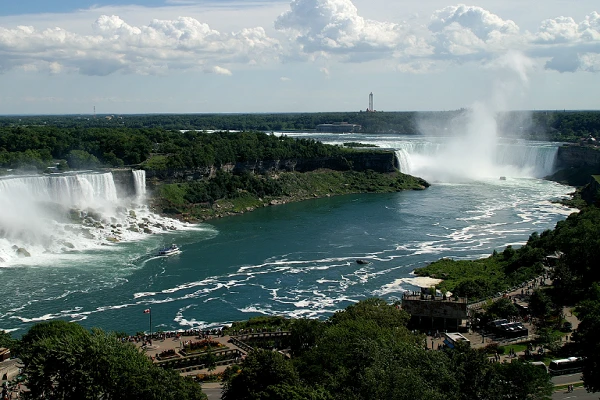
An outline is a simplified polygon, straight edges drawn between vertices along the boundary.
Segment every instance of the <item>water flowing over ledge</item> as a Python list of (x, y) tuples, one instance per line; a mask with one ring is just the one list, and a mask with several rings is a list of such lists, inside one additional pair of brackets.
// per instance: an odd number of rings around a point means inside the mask
[(53, 255), (66, 254), (97, 248), (123, 241), (135, 240), (152, 233), (179, 229), (183, 226), (179, 221), (163, 218), (151, 212), (145, 204), (146, 187), (144, 170), (130, 171), (133, 189), (117, 185), (111, 172), (87, 172), (47, 175), (9, 176), (0, 180), (0, 266), (7, 266), (17, 264), (36, 264), (42, 258), (47, 258)]

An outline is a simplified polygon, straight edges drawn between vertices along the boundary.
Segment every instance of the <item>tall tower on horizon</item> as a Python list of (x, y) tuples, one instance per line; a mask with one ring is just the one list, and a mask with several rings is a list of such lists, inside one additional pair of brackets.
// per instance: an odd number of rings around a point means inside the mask
[(374, 111), (373, 98), (373, 94), (372, 91), (369, 95), (369, 103), (368, 110), (369, 112), (373, 112)]

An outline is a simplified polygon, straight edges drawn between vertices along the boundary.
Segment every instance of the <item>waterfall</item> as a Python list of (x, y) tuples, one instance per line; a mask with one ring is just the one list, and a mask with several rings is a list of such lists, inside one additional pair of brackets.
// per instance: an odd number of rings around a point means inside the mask
[(43, 201), (49, 201), (61, 204), (65, 206), (76, 206), (80, 207), (93, 206), (106, 202), (115, 202), (117, 198), (117, 190), (111, 173), (105, 173), (99, 174), (87, 173), (85, 174), (54, 176), (35, 176), (11, 177), (0, 180), (0, 196), (8, 199)]
[(433, 138), (426, 140), (422, 138), (407, 138), (395, 142), (387, 141), (381, 146), (395, 149), (395, 154), (401, 172), (418, 176), (434, 181), (452, 180), (464, 178), (480, 178), (506, 176), (519, 177), (533, 177), (540, 178), (552, 174), (558, 150), (558, 143), (519, 141), (506, 141), (500, 140), (483, 153), (476, 143), (457, 143), (448, 138)]
[(136, 240), (147, 234), (180, 229), (183, 225), (177, 221), (164, 218), (152, 213), (144, 203), (145, 185), (145, 171), (132, 171), (135, 188), (136, 202), (127, 196), (119, 196), (118, 190), (127, 191), (127, 188), (116, 185), (112, 173), (95, 173), (91, 172), (45, 175), (11, 176), (0, 179), (0, 266), (8, 264), (36, 264), (41, 259), (51, 260), (52, 256), (101, 248), (121, 241)]
[(145, 197), (146, 191), (146, 174), (145, 170), (132, 170), (134, 182), (135, 192), (136, 197), (141, 198)]
[(400, 172), (407, 174), (411, 174), (412, 171), (411, 166), (411, 161), (409, 152), (402, 148), (401, 149), (395, 150), (395, 155), (398, 162), (398, 164)]
[(513, 166), (520, 170), (524, 171), (534, 177), (542, 177), (550, 175), (554, 172), (554, 167), (559, 147), (555, 144), (529, 144), (525, 143), (524, 145), (514, 144), (501, 145), (497, 148), (495, 161), (497, 165), (506, 165)]

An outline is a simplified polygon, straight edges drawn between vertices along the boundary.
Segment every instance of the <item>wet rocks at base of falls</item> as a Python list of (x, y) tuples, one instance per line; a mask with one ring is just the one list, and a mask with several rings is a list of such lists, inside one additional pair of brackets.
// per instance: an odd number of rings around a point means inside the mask
[(25, 248), (16, 246), (17, 245), (13, 245), (12, 248), (12, 249), (16, 251), (17, 255), (21, 258), (27, 257), (31, 257), (31, 255)]

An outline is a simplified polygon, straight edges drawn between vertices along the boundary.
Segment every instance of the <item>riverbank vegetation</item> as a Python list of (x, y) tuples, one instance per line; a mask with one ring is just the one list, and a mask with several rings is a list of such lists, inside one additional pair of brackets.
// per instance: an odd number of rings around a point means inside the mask
[(424, 180), (397, 172), (391, 173), (378, 173), (371, 171), (343, 171), (320, 170), (303, 173), (293, 172), (279, 172), (275, 174), (260, 175), (244, 173), (238, 175), (218, 171), (213, 179), (160, 185), (156, 187), (155, 208), (165, 214), (175, 215), (184, 219), (201, 220), (250, 211), (259, 207), (315, 198), (356, 193), (386, 193), (404, 190), (420, 190), (430, 185)]
[(426, 350), (425, 336), (405, 328), (410, 317), (404, 311), (379, 299), (367, 299), (338, 312), (325, 321), (299, 319), (291, 322), (291, 360), (276, 352), (268, 350), (256, 350), (250, 353), (239, 366), (234, 366), (224, 373), (224, 400), (274, 399), (330, 399), (358, 400), (363, 399), (435, 399), (455, 400), (464, 399), (543, 398), (551, 393), (551, 383), (547, 373), (526, 363), (517, 361), (506, 364), (489, 362), (485, 351), (460, 346), (452, 352)]
[[(193, 130), (282, 131), (307, 131), (314, 130), (318, 124), (345, 122), (361, 125), (363, 132), (376, 133), (421, 134), (434, 134), (447, 135), (453, 125), (463, 123), (469, 109), (438, 112), (359, 112), (286, 113), (268, 114), (197, 114), (137, 115), (103, 115), (96, 118), (92, 116), (6, 116), (0, 117), (0, 127), (44, 128), (50, 126), (72, 131), (80, 130), (113, 128), (140, 130)], [(546, 111), (515, 111), (499, 113), (496, 118), (501, 135), (530, 139), (564, 141), (574, 142), (591, 135), (595, 137), (600, 136), (600, 111), (566, 111), (548, 110)]]
[(600, 269), (597, 264), (600, 259), (600, 210), (597, 206), (600, 199), (595, 180), (583, 190), (585, 200), (580, 211), (572, 213), (566, 220), (558, 222), (554, 229), (532, 234), (525, 245), (516, 250), (509, 246), (501, 252), (495, 252), (488, 258), (470, 261), (456, 261), (445, 259), (435, 262), (424, 268), (418, 269), (416, 273), (423, 276), (434, 276), (446, 280), (439, 286), (461, 296), (468, 296), (474, 299), (494, 296), (497, 292), (538, 275), (542, 271), (549, 273), (553, 282), (551, 288), (534, 291), (529, 302), (529, 313), (537, 319), (536, 328), (541, 342), (548, 344), (549, 348), (560, 346), (560, 331), (563, 327), (563, 307), (574, 308), (580, 322), (578, 329), (572, 335), (564, 355), (585, 357), (583, 373), (584, 385), (590, 391), (600, 391), (600, 343), (597, 336), (600, 331)]
[(52, 126), (19, 126), (17, 127), (0, 127), (0, 167), (13, 168), (32, 167), (43, 171), (48, 166), (53, 165), (54, 160), (64, 160), (63, 168), (78, 169), (104, 167), (139, 166), (146, 169), (168, 170), (210, 167), (239, 162), (293, 159), (311, 159), (315, 158), (341, 156), (355, 150), (338, 146), (326, 145), (312, 139), (293, 139), (288, 137), (271, 135), (259, 132), (242, 132), (238, 133), (222, 132), (211, 133), (190, 131), (184, 133), (157, 128), (152, 129), (115, 127), (80, 129), (82, 128), (60, 128)]

